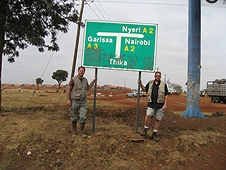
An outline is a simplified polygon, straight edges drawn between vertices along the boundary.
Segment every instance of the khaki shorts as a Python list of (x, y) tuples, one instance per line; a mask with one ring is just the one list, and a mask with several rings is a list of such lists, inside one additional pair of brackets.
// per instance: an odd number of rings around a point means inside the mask
[(157, 120), (161, 121), (162, 120), (164, 116), (164, 112), (166, 112), (161, 108), (156, 110), (152, 108), (148, 107), (146, 111), (147, 116), (148, 115), (150, 115), (154, 116)]

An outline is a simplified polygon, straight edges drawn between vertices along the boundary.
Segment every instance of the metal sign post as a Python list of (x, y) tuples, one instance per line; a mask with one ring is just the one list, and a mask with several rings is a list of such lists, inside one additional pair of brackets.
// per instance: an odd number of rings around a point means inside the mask
[[(138, 118), (140, 106), (140, 85), (138, 82), (138, 93), (137, 104), (136, 117), (135, 128), (135, 132), (138, 133)], [(141, 72), (139, 72), (139, 75), (138, 80), (141, 80)]]
[[(95, 125), (96, 111), (96, 101), (97, 87), (97, 81), (95, 82), (94, 91), (94, 96), (93, 111), (93, 120), (92, 127), (92, 131), (95, 132)], [(98, 69), (96, 67), (95, 70), (95, 78), (97, 78)]]

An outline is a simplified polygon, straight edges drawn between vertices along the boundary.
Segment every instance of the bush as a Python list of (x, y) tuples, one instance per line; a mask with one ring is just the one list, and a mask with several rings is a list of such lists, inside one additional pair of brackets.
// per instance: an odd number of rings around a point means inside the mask
[(213, 117), (217, 117), (224, 116), (224, 113), (220, 112), (215, 112), (214, 114), (213, 112)]

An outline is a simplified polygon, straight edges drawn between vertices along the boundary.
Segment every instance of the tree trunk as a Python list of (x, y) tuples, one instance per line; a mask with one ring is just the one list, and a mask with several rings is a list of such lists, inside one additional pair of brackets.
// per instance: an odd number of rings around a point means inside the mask
[[(3, 54), (4, 40), (4, 36), (5, 32), (3, 26), (4, 28), (6, 17), (5, 19), (5, 15), (2, 15), (0, 18), (0, 114), (2, 111), (2, 80), (1, 82), (2, 74), (2, 62)], [(0, 9), (1, 13), (4, 14), (6, 13), (6, 1), (2, 1), (4, 2), (1, 2)]]
[(37, 90), (39, 90), (39, 84), (37, 84)]

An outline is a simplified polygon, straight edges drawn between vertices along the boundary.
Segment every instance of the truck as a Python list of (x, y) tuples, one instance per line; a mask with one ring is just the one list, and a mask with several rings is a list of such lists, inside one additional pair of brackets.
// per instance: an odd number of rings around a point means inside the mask
[(217, 79), (213, 81), (207, 81), (207, 96), (211, 98), (211, 102), (214, 103), (226, 103), (226, 79)]

